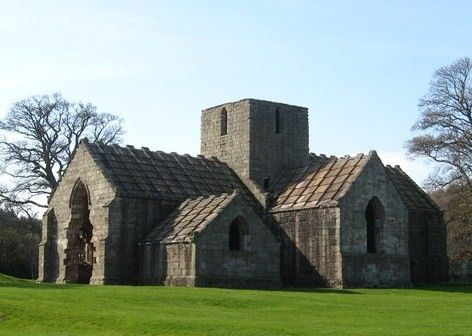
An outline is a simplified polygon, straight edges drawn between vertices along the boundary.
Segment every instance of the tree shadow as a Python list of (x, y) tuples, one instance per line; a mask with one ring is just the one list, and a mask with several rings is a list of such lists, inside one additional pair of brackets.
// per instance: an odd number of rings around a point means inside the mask
[(267, 291), (292, 292), (308, 293), (327, 294), (362, 294), (362, 293), (349, 289), (326, 288), (320, 287), (308, 287), (286, 286), (281, 286), (283, 287), (265, 288), (261, 288), (258, 290)]
[(17, 278), (1, 274), (0, 275), (0, 288), (18, 288), (41, 289), (73, 289), (78, 286), (75, 284), (71, 284), (63, 285), (65, 284), (45, 283), (39, 283), (34, 280), (30, 280), (22, 279)]

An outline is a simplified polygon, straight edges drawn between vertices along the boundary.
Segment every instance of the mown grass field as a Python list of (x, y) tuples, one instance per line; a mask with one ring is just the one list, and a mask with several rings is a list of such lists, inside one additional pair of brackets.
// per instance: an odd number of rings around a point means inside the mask
[(443, 287), (425, 287), (413, 289), (366, 289), (344, 290), (315, 289), (303, 290), (239, 290), (194, 288), (64, 285), (45, 285), (0, 275), (0, 335), (253, 335), (390, 335), (472, 335), (472, 287), (447, 286)]

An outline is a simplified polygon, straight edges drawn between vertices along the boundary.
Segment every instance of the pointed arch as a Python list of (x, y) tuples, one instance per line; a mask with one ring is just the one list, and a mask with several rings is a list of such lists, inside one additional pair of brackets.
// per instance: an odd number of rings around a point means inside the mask
[[(80, 179), (77, 179), (72, 189), (72, 191), (69, 200), (69, 208), (70, 208), (75, 204), (82, 204), (82, 202), (86, 203), (89, 208), (90, 204), (90, 195), (89, 190), (86, 184), (79, 178)], [(77, 199), (81, 197), (87, 197), (83, 200)]]
[(227, 129), (228, 119), (227, 112), (226, 108), (223, 108), (220, 113), (220, 135), (227, 135)]
[(385, 219), (385, 211), (382, 203), (377, 197), (373, 197), (369, 202), (367, 206), (365, 211), (366, 225), (366, 239), (367, 253), (379, 253), (379, 232)]
[(94, 249), (92, 241), (93, 233), (93, 227), (90, 221), (90, 198), (87, 186), (84, 182), (78, 179), (72, 189), (70, 197), (70, 207), (71, 215), (69, 224), (67, 230), (67, 237), (66, 262), (65, 277), (67, 282), (82, 283), (89, 283), (91, 278), (94, 260), (95, 260), (93, 255)]
[(246, 223), (242, 217), (237, 217), (231, 224), (229, 230), (229, 250), (237, 251), (244, 250), (245, 246), (245, 237), (247, 234), (247, 227)]

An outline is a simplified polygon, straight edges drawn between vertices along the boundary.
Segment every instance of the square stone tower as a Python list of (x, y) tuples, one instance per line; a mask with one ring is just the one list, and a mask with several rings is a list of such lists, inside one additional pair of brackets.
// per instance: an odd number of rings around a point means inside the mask
[(304, 166), (309, 158), (308, 112), (307, 108), (279, 103), (252, 99), (244, 99), (239, 101), (220, 105), (203, 110), (201, 120), (201, 153), (205, 156), (209, 157), (213, 156), (227, 163), (241, 178), (250, 180), (265, 190), (269, 189), (275, 177), (284, 169)]

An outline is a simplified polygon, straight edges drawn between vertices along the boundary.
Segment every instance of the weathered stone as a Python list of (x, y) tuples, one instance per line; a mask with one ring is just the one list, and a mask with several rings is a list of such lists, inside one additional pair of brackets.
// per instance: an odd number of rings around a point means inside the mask
[(96, 284), (159, 284), (189, 286), (272, 286), (280, 283), (339, 287), (360, 286), (407, 286), (412, 282), (436, 282), (445, 280), (447, 272), (445, 229), (441, 211), (413, 181), (397, 167), (384, 167), (375, 152), (340, 158), (308, 154), (308, 115), (307, 108), (251, 99), (246, 99), (206, 109), (202, 113), (201, 155), (197, 157), (111, 145), (82, 143), (53, 194), (43, 220), (43, 240), (40, 245), (39, 282), (88, 282)]

